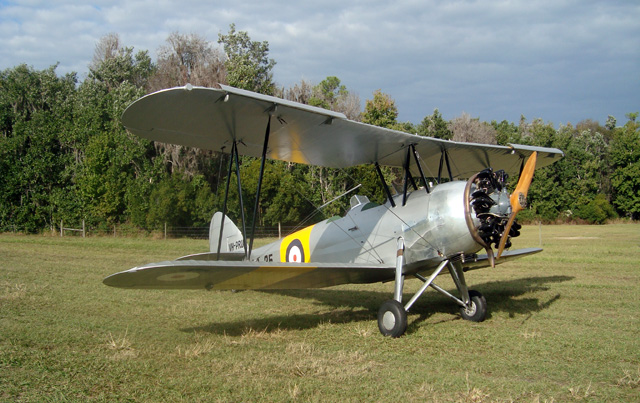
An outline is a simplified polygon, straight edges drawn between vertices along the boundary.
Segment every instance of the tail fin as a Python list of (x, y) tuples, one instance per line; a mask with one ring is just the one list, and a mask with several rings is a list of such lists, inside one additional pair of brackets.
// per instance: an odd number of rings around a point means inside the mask
[[(218, 252), (218, 247), (219, 239), (223, 239), (220, 245), (220, 253), (233, 253), (244, 254), (245, 252), (244, 238), (241, 231), (237, 227), (231, 220), (230, 218), (220, 212), (216, 212), (212, 218), (210, 226), (209, 234), (210, 252)], [(220, 238), (220, 227), (224, 216), (224, 223), (222, 236)]]

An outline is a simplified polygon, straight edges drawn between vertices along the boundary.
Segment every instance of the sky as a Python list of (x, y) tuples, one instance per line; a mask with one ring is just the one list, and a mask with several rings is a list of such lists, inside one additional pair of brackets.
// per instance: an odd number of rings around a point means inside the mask
[(529, 121), (540, 118), (557, 126), (589, 119), (605, 123), (608, 115), (615, 116), (619, 125), (626, 123), (625, 113), (640, 111), (640, 0), (590, 0), (450, 0), (341, 1), (241, 0), (113, 0), (109, 1), (33, 0), (0, 0), (0, 71), (25, 63), (36, 69), (44, 69), (58, 62), (57, 74), (77, 72), (80, 80), (85, 78), (99, 38), (117, 32), (123, 45), (147, 51), (154, 60), (170, 33), (196, 34), (216, 44), (219, 33), (226, 34), (234, 22), (238, 31), (247, 31), (252, 40), (269, 42), (269, 56), (275, 60), (274, 80), (279, 86), (290, 87), (304, 79), (316, 84), (329, 76), (337, 76), (348, 90), (359, 95), (363, 106), (378, 89), (394, 99), (399, 112), (398, 120), (418, 123), (437, 108), (447, 120), (467, 113), (484, 121), (503, 120), (517, 123), (522, 115)]

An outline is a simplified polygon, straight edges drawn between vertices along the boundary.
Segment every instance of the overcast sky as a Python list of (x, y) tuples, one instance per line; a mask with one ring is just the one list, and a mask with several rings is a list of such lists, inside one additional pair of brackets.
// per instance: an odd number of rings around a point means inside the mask
[(254, 40), (270, 42), (270, 58), (275, 59), (274, 78), (279, 85), (289, 87), (303, 79), (316, 83), (328, 76), (336, 76), (364, 102), (378, 89), (392, 96), (399, 110), (399, 120), (418, 123), (437, 107), (447, 120), (466, 112), (485, 121), (506, 119), (517, 123), (523, 114), (528, 120), (540, 118), (558, 125), (592, 119), (604, 123), (608, 115), (616, 116), (619, 125), (626, 122), (625, 113), (640, 111), (640, 1), (539, 0), (370, 1), (212, 0), (118, 0), (108, 1), (34, 0), (14, 1), (0, 0), (0, 71), (24, 63), (41, 70), (59, 61), (58, 74), (76, 71), (84, 79), (98, 39), (109, 33), (117, 33), (124, 45), (148, 51), (154, 60), (158, 49), (172, 32), (197, 34), (215, 43), (219, 33), (227, 33), (232, 22)]

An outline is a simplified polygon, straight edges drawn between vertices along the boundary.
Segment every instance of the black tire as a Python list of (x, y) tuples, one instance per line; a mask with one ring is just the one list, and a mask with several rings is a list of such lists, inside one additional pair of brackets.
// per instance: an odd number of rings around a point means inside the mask
[(407, 327), (407, 314), (402, 304), (395, 300), (388, 300), (382, 304), (378, 312), (378, 327), (383, 336), (389, 336), (395, 338), (402, 336), (405, 332)]
[(487, 307), (486, 300), (483, 295), (479, 292), (474, 290), (469, 290), (469, 295), (471, 302), (471, 307), (467, 308), (462, 308), (460, 309), (463, 319), (475, 322), (481, 322), (485, 320), (487, 311)]

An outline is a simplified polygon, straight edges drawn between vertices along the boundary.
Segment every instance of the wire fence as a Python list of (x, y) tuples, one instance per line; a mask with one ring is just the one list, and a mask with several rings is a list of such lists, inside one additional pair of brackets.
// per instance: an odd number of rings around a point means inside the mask
[[(164, 239), (182, 238), (199, 239), (209, 239), (209, 226), (187, 227), (171, 226), (166, 224), (160, 228), (143, 228), (126, 224), (121, 224), (110, 226), (92, 226), (83, 221), (76, 223), (71, 223), (61, 222), (56, 225), (38, 232), (45, 233), (49, 233), (53, 236), (67, 237), (72, 236), (80, 237), (95, 236), (130, 237), (150, 237)], [(295, 232), (300, 227), (279, 225), (277, 226), (259, 226), (255, 228), (255, 238), (281, 238)], [(33, 233), (34, 231), (26, 228), (14, 225), (6, 225), (0, 228), (0, 233)], [(252, 234), (249, 226), (244, 234), (248, 237)]]
[[(167, 227), (167, 237), (172, 238), (182, 238), (205, 239), (209, 239), (209, 227)], [(294, 232), (296, 227), (283, 226), (279, 227), (275, 226), (269, 227), (256, 227), (255, 232), (255, 238), (272, 238), (276, 237), (280, 238)], [(251, 229), (247, 228), (246, 236), (250, 236)]]

